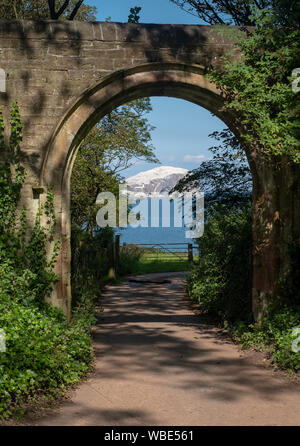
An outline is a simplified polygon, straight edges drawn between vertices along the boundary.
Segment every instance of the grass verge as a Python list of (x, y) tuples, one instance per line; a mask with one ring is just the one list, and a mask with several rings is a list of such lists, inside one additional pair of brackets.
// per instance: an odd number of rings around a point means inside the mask
[(138, 274), (159, 273), (162, 272), (174, 272), (189, 271), (191, 268), (191, 264), (188, 260), (179, 258), (172, 254), (168, 253), (159, 253), (153, 257), (153, 254), (146, 253), (141, 257), (139, 261), (136, 265), (135, 273)]

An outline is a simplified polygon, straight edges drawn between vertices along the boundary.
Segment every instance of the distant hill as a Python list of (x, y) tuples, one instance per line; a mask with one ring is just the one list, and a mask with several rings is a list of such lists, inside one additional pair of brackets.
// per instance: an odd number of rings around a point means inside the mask
[(176, 185), (179, 180), (185, 176), (189, 172), (186, 169), (169, 166), (161, 166), (140, 173), (127, 179), (126, 181), (130, 195), (139, 198), (153, 197), (160, 198), (167, 197), (170, 190)]

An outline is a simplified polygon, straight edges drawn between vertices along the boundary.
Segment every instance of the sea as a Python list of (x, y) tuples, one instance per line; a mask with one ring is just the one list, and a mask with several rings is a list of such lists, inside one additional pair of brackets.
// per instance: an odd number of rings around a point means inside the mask
[[(139, 245), (162, 244), (195, 243), (194, 239), (186, 237), (188, 230), (184, 225), (182, 219), (182, 225), (178, 227), (174, 223), (174, 203), (169, 201), (169, 199), (164, 198), (159, 200), (159, 214), (156, 226), (153, 226), (151, 222), (151, 200), (142, 200), (142, 207), (147, 216), (144, 218), (148, 218), (148, 225), (147, 227), (140, 225), (136, 227), (129, 226), (123, 229), (119, 229), (117, 232), (120, 236), (120, 244), (135, 244)], [(165, 202), (165, 213), (162, 212), (163, 202)], [(174, 252), (179, 248), (174, 246)], [(173, 250), (169, 245), (168, 250)], [(134, 211), (135, 206), (133, 208)]]
[(186, 237), (186, 233), (187, 229), (183, 227), (180, 228), (176, 227), (139, 227), (135, 228), (129, 227), (125, 229), (121, 229), (116, 233), (120, 234), (120, 244), (156, 244), (189, 243), (194, 243), (194, 239), (188, 238)]

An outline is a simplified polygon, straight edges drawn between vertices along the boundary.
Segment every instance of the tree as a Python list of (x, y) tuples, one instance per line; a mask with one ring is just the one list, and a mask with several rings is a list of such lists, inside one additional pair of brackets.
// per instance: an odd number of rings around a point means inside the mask
[(140, 7), (134, 7), (130, 9), (130, 13), (128, 17), (128, 23), (139, 23), (140, 16), (138, 15), (140, 12), (142, 8)]
[(281, 285), (291, 272), (291, 251), (300, 242), (300, 234), (298, 221), (300, 205), (300, 146), (299, 137), (300, 117), (299, 94), (294, 93), (291, 87), (291, 74), (294, 68), (300, 65), (300, 33), (299, 26), (289, 12), (268, 10), (253, 12), (257, 26), (255, 31), (242, 36), (238, 41), (237, 46), (243, 56), (239, 61), (224, 56), (222, 67), (212, 70), (209, 76), (220, 89), (225, 101), (225, 109), (234, 112), (233, 126), (239, 129), (239, 138), (246, 150), (252, 171), (254, 184), (253, 203), (253, 258), (254, 272), (253, 295), (253, 309), (256, 320), (260, 320), (270, 304), (281, 305), (283, 292)]
[(97, 228), (96, 217), (99, 206), (95, 204), (98, 192), (107, 191), (112, 192), (117, 199), (118, 196), (122, 170), (130, 166), (136, 159), (145, 159), (151, 162), (158, 162), (153, 153), (150, 133), (153, 128), (148, 122), (145, 116), (151, 109), (150, 99), (146, 98), (137, 100), (125, 105), (105, 116), (92, 130), (80, 146), (73, 169), (71, 181), (71, 207), (72, 233), (72, 277), (73, 297), (76, 301), (97, 296), (100, 281), (112, 265), (112, 245), (114, 234), (113, 228)]
[(259, 11), (272, 9), (277, 10), (282, 19), (288, 15), (290, 20), (300, 23), (300, 6), (298, 1), (292, 0), (208, 0), (169, 0), (187, 12), (198, 17), (205, 22), (211, 25), (223, 25), (252, 26), (256, 25), (256, 18), (253, 14), (253, 8)]
[[(146, 160), (152, 163), (157, 163), (158, 161), (154, 154), (154, 149), (151, 143), (151, 132), (155, 128), (149, 124), (146, 115), (152, 110), (150, 98), (142, 98), (128, 103), (106, 115), (92, 130), (80, 146), (73, 169), (71, 185), (72, 189), (71, 196), (71, 208), (72, 222), (81, 228), (83, 227), (92, 234), (96, 227), (96, 214), (99, 207), (94, 203), (100, 191), (109, 191), (118, 197), (118, 186), (123, 179), (120, 173), (138, 160)], [(140, 7), (130, 8), (129, 22), (138, 24), (139, 18), (138, 13), (142, 11)]]
[[(299, 94), (292, 90), (292, 71), (300, 65), (299, 2), (288, 0), (275, 0), (262, 3), (257, 1), (225, 2), (232, 7), (236, 5), (234, 10), (226, 9), (223, 1), (189, 1), (173, 2), (188, 5), (194, 9), (202, 19), (211, 24), (233, 23), (237, 25), (256, 24), (256, 29), (231, 30), (225, 26), (222, 31), (231, 33), (236, 41), (236, 48), (241, 57), (235, 59), (232, 53), (224, 56), (222, 65), (212, 67), (208, 76), (219, 88), (224, 99), (224, 110), (230, 111), (232, 127), (246, 151), (253, 178), (253, 272), (252, 296), (253, 310), (256, 321), (260, 322), (270, 305), (282, 305), (283, 286), (292, 269), (291, 252), (297, 251), (300, 258), (300, 228), (299, 224), (300, 198), (300, 146), (299, 139), (300, 115)], [(208, 17), (198, 6), (208, 6)], [(247, 5), (251, 8), (249, 18), (244, 12)], [(220, 20), (217, 15), (222, 13), (226, 14)]]
[(298, 136), (300, 111), (298, 97), (291, 88), (291, 74), (293, 70), (300, 62), (299, 29), (292, 27), (279, 27), (277, 14), (266, 13), (256, 14), (258, 24), (257, 29), (252, 33), (246, 36), (243, 32), (240, 37), (234, 36), (239, 41), (236, 45), (243, 56), (241, 60), (234, 60), (229, 56), (223, 57), (223, 66), (212, 70), (209, 76), (220, 89), (225, 100), (225, 109), (236, 111), (236, 127), (244, 127), (241, 136), (247, 146), (256, 146), (260, 153), (265, 155), (270, 161), (273, 156), (287, 155), (292, 160), (296, 162), (300, 161), (299, 142)]
[(2, 19), (11, 20), (30, 19), (43, 20), (51, 19), (72, 20), (88, 21), (92, 21), (96, 19), (95, 15), (97, 11), (96, 7), (83, 4), (83, 0), (35, 0), (25, 1), (27, 0), (2, 0), (0, 3), (0, 16)]
[(154, 128), (149, 123), (145, 115), (152, 110), (149, 98), (134, 101), (124, 105), (104, 117), (93, 129), (82, 143), (79, 149), (73, 169), (71, 185), (71, 207), (72, 221), (92, 233), (96, 226), (96, 214), (99, 207), (95, 203), (98, 194), (102, 191), (111, 191), (118, 197), (118, 185), (122, 179), (121, 172), (132, 165), (137, 160), (146, 160), (150, 162), (157, 162), (151, 142), (151, 132)]
[(251, 232), (251, 202), (252, 180), (245, 153), (236, 137), (227, 128), (220, 132), (214, 132), (210, 136), (222, 143), (209, 149), (213, 154), (213, 158), (203, 162), (199, 167), (191, 171), (179, 181), (171, 193), (176, 191), (182, 193), (199, 189), (205, 193), (205, 228), (203, 236), (197, 240), (198, 248), (200, 253), (198, 262), (194, 264), (187, 281), (187, 292), (191, 299), (197, 301), (203, 314), (207, 312), (217, 320), (228, 323), (251, 320), (251, 245), (252, 241)]
[(61, 16), (69, 20), (73, 20), (76, 17), (77, 20), (82, 20), (88, 21), (95, 20), (95, 15), (97, 8), (86, 5), (82, 5), (84, 0), (64, 0), (66, 1), (59, 0), (57, 7), (59, 9), (56, 9), (56, 0), (48, 0), (49, 11), (51, 19), (58, 20)]
[(214, 132), (209, 136), (221, 142), (219, 146), (214, 146), (209, 149), (213, 154), (212, 159), (202, 162), (199, 167), (191, 171), (179, 181), (170, 193), (177, 192), (182, 193), (197, 189), (205, 193), (205, 202), (206, 214), (214, 204), (224, 205), (228, 208), (235, 206), (236, 207), (249, 206), (252, 189), (252, 181), (251, 174), (244, 150), (241, 147), (237, 138), (227, 128), (220, 132)]

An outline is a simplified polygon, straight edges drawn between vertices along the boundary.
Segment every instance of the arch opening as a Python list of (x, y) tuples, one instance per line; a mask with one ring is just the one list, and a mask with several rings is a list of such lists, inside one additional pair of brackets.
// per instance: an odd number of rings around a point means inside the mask
[(52, 302), (63, 309), (70, 318), (71, 310), (71, 285), (70, 281), (71, 263), (70, 236), (71, 232), (70, 215), (70, 179), (77, 150), (81, 142), (96, 123), (114, 109), (132, 100), (152, 96), (164, 96), (183, 99), (203, 107), (218, 117), (238, 136), (238, 129), (232, 127), (232, 119), (230, 114), (223, 112), (223, 101), (215, 85), (206, 78), (204, 68), (197, 66), (188, 66), (183, 64), (159, 63), (152, 63), (112, 74), (93, 87), (86, 91), (69, 109), (59, 123), (49, 143), (40, 176), (40, 186), (53, 188), (55, 199), (55, 206), (57, 217), (56, 237), (61, 239), (61, 252), (56, 266), (59, 281), (52, 297)]

